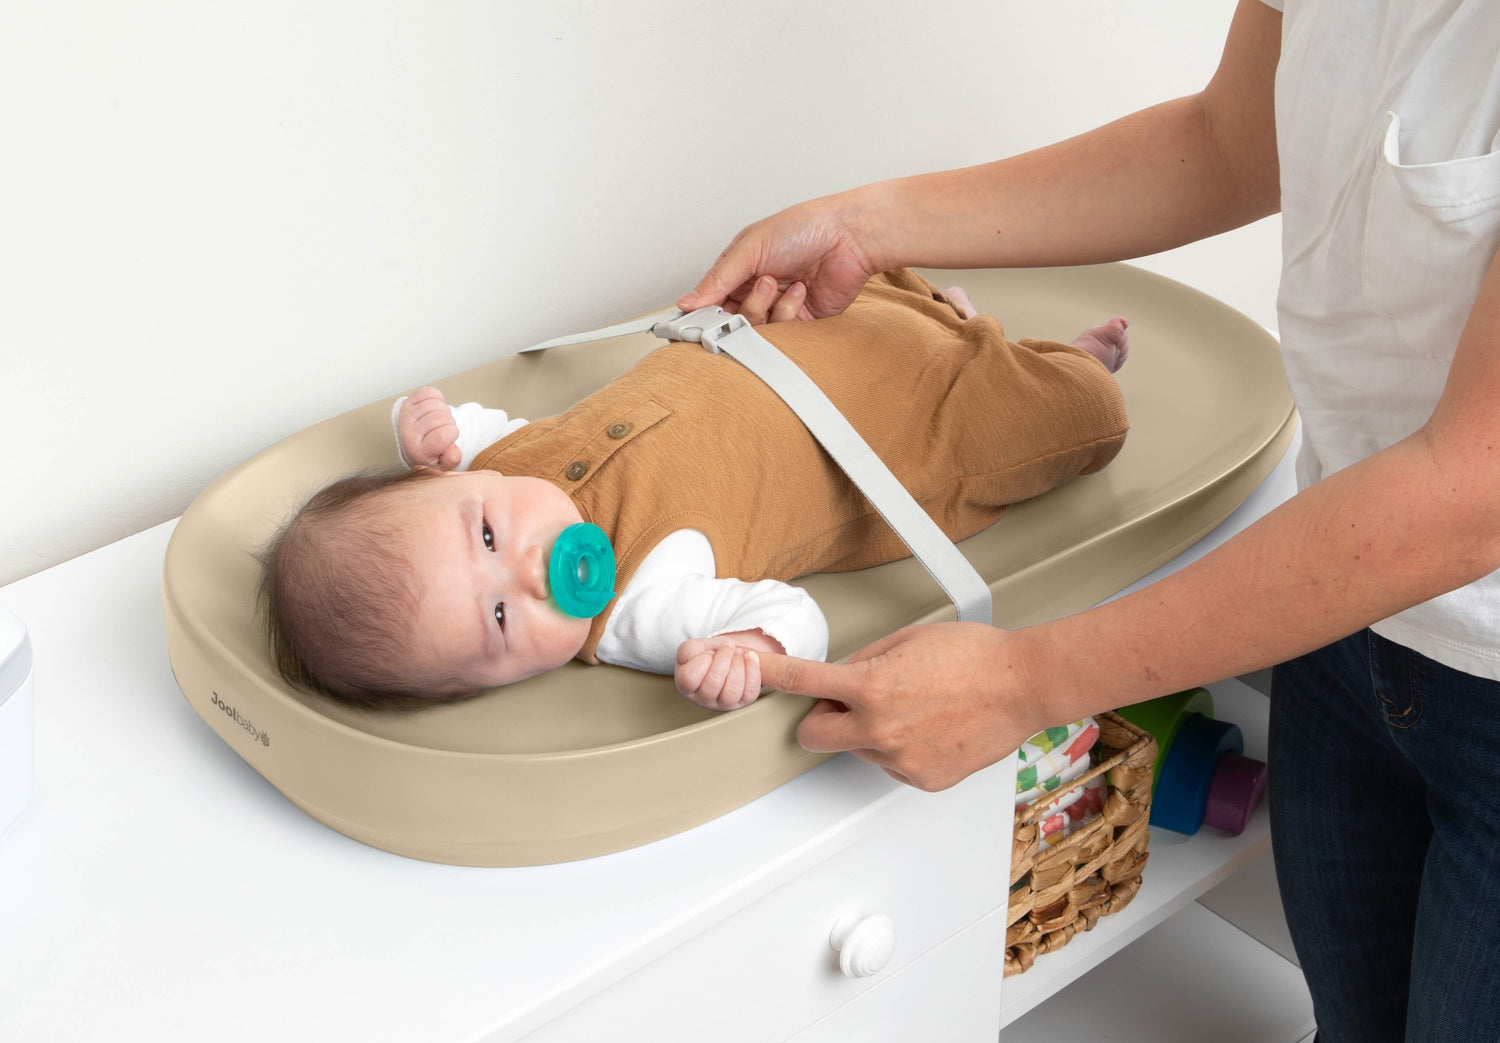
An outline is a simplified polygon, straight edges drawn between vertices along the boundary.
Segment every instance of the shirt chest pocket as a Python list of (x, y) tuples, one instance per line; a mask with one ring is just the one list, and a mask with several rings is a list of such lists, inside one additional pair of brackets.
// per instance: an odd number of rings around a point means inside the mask
[(1403, 164), (1400, 144), (1401, 120), (1390, 112), (1375, 170), (1364, 234), (1362, 265), (1366, 297), (1374, 310), (1390, 319), (1406, 351), (1430, 358), (1450, 360), (1485, 273), (1500, 244), (1500, 151), (1433, 163)]

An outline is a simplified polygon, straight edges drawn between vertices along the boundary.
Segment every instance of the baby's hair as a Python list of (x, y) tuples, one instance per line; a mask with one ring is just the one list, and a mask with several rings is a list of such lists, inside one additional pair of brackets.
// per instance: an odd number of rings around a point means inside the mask
[(408, 471), (355, 475), (338, 480), (316, 494), (278, 531), (259, 556), (263, 569), (259, 593), (265, 611), (267, 648), (282, 678), (290, 684), (362, 708), (389, 711), (411, 710), (464, 697), (468, 692), (443, 692), (444, 682), (420, 688), (401, 680), (400, 661), (412, 654), (410, 633), (400, 624), (416, 615), (417, 588), (400, 528), (376, 507), (382, 495), (437, 476), (442, 472), (419, 467)]

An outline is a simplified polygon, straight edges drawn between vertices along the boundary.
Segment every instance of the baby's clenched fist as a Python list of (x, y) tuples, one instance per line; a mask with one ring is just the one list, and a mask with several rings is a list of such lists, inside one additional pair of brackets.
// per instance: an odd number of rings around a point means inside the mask
[(740, 708), (754, 701), (761, 692), (760, 666), (756, 651), (761, 650), (783, 653), (784, 649), (779, 641), (756, 629), (683, 642), (679, 647), (674, 677), (679, 693), (704, 708), (724, 711)]
[(415, 391), (401, 404), (397, 421), (397, 434), (403, 456), (413, 466), (423, 465), (446, 471), (455, 469), (463, 457), (457, 444), (458, 428), (443, 395), (438, 389), (428, 386)]

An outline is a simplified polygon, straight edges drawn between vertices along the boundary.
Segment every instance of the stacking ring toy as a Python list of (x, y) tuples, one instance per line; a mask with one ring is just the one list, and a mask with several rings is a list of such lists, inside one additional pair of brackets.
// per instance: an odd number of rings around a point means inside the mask
[(1199, 714), (1210, 718), (1214, 717), (1213, 695), (1205, 688), (1200, 687), (1175, 693), (1118, 709), (1117, 714), (1151, 734), (1157, 741), (1157, 755), (1153, 765), (1153, 793), (1160, 782), (1168, 754), (1182, 726), (1191, 716)]
[(1243, 754), (1243, 738), (1239, 728), (1231, 723), (1195, 714), (1182, 725), (1165, 761), (1160, 779), (1153, 793), (1149, 824), (1186, 834), (1195, 834), (1203, 822), (1209, 793), (1220, 759), (1227, 754)]

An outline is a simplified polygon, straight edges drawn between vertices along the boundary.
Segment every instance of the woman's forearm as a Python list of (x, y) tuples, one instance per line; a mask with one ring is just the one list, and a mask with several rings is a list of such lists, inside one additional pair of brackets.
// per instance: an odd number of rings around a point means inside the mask
[(881, 268), (914, 265), (944, 268), (1049, 266), (1106, 262), (1151, 254), (1237, 227), (1270, 212), (1263, 202), (1240, 195), (1237, 182), (1225, 176), (1217, 153), (1209, 141), (1199, 95), (1162, 104), (1069, 140), (995, 163), (874, 184), (854, 192), (855, 220), (864, 222), (862, 237)]
[(1286, 660), (1329, 643), (1396, 612), (1484, 576), (1500, 564), (1494, 508), (1471, 488), (1456, 488), (1435, 456), (1430, 437), (1422, 432), (1313, 485), (1205, 557), (1143, 590), (1081, 614), (1021, 632), (1036, 676), (1047, 678), (1052, 690), (1035, 694), (1061, 720), (1212, 682)]

